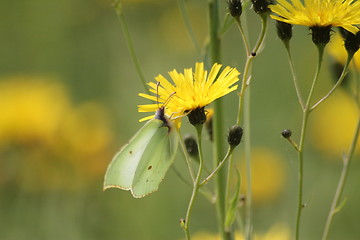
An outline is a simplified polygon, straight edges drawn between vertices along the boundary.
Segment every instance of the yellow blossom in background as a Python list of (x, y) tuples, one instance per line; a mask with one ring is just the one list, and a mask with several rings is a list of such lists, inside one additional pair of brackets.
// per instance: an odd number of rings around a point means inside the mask
[[(239, 80), (238, 75), (240, 74), (235, 68), (227, 67), (221, 72), (220, 71), (222, 65), (215, 63), (209, 73), (204, 68), (204, 63), (196, 63), (195, 72), (190, 68), (184, 70), (184, 73), (179, 73), (175, 70), (168, 72), (173, 82), (174, 83), (169, 82), (166, 78), (161, 75), (158, 76), (154, 79), (159, 83), (159, 87), (155, 82), (149, 82), (150, 90), (151, 92), (159, 95), (159, 97), (141, 93), (138, 95), (140, 96), (159, 103), (143, 105), (139, 105), (139, 112), (150, 112), (154, 113), (158, 108), (166, 102), (166, 115), (174, 117), (179, 116), (181, 117), (187, 115), (185, 114), (199, 108), (203, 108), (215, 100), (237, 89), (237, 85), (234, 84)], [(142, 121), (153, 118), (154, 115), (139, 120)]]
[[(311, 120), (311, 138), (312, 145), (326, 155), (332, 157), (329, 159), (336, 159), (341, 160), (341, 155), (348, 150), (353, 137), (357, 121), (359, 117), (357, 107), (353, 99), (344, 92), (342, 91), (336, 91), (330, 98), (315, 111)], [(359, 151), (360, 142), (355, 151)]]
[[(327, 48), (327, 52), (338, 62), (344, 65), (347, 59), (348, 54), (347, 53), (344, 46), (344, 41), (341, 35), (342, 34), (337, 33), (332, 37), (332, 41), (329, 44)], [(359, 51), (354, 54), (352, 61), (353, 64), (349, 64), (351, 69), (354, 65), (356, 70), (360, 70), (360, 55)]]
[[(286, 171), (283, 159), (279, 153), (267, 148), (258, 148), (253, 149), (251, 153), (252, 182), (252, 198), (255, 203), (267, 203), (274, 200), (279, 197), (281, 193), (284, 189), (286, 181)], [(246, 175), (244, 163), (241, 168), (241, 173), (243, 177), (242, 186), (244, 193), (246, 190)]]
[(22, 143), (29, 142), (40, 141), (44, 144), (50, 144), (63, 115), (67, 113), (70, 109), (68, 98), (63, 88), (60, 84), (52, 82), (46, 82), (45, 79), (21, 77), (11, 77), (4, 81), (0, 81), (0, 107), (1, 111), (0, 124), (0, 145), (5, 141), (14, 141)]
[[(290, 240), (290, 230), (283, 224), (276, 224), (270, 228), (267, 232), (261, 234), (257, 233), (254, 234), (254, 240)], [(191, 239), (196, 240), (221, 240), (221, 237), (217, 234), (213, 234), (206, 232), (198, 232), (193, 235)], [(234, 239), (237, 240), (245, 240), (245, 239), (241, 233), (237, 232)]]
[(286, 0), (277, 0), (277, 5), (270, 5), (269, 8), (279, 16), (271, 15), (273, 19), (291, 24), (308, 26), (311, 27), (329, 27), (327, 26), (341, 27), (355, 34), (359, 29), (354, 25), (360, 24), (360, 2), (351, 0), (305, 0), (304, 4), (299, 0), (291, 0), (291, 4)]
[(0, 108), (2, 112), (0, 119), (0, 177), (0, 183), (18, 186), (25, 190), (36, 191), (47, 189), (68, 190), (75, 190), (88, 184), (94, 179), (101, 179), (107, 163), (106, 159), (110, 159), (112, 152), (111, 142), (112, 136), (106, 112), (101, 105), (91, 102), (83, 103), (76, 107), (72, 104), (64, 86), (58, 82), (52, 80), (27, 77), (12, 77), (0, 81)]

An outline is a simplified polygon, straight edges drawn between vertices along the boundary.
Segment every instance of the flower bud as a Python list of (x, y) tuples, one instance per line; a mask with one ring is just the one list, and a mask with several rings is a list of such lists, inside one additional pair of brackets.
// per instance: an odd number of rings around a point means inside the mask
[(198, 157), (198, 145), (196, 139), (191, 135), (186, 135), (184, 138), (184, 143), (187, 151), (190, 156), (196, 158)]
[(276, 22), (277, 34), (279, 38), (283, 41), (289, 41), (292, 37), (292, 26), (291, 24), (280, 21), (277, 20)]
[(312, 41), (317, 45), (326, 45), (330, 40), (330, 38), (331, 26), (312, 26), (310, 28), (312, 32)]
[(290, 129), (287, 129), (283, 130), (281, 134), (282, 134), (282, 135), (285, 139), (289, 139), (292, 135), (292, 131)]
[(230, 13), (232, 17), (237, 18), (241, 16), (242, 12), (242, 7), (241, 0), (228, 0), (228, 8)]
[(268, 6), (273, 4), (274, 3), (273, 0), (251, 0), (253, 5), (252, 5), (254, 10), (257, 14), (261, 14), (263, 13), (270, 12), (270, 8), (269, 10)]
[(358, 31), (355, 35), (352, 33), (347, 31), (347, 32), (344, 43), (345, 48), (349, 54), (354, 54), (359, 50), (360, 40), (360, 34)]
[(243, 132), (243, 130), (240, 126), (236, 125), (235, 125), (230, 128), (228, 138), (228, 142), (231, 147), (235, 147), (240, 144), (242, 138)]
[(201, 125), (205, 123), (206, 119), (206, 115), (205, 112), (204, 107), (200, 108), (196, 108), (195, 110), (193, 110), (187, 115), (190, 123), (195, 126)]

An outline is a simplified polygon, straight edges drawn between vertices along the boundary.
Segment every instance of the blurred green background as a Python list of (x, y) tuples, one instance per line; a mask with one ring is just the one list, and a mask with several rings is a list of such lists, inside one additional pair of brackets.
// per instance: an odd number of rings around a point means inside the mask
[[(142, 199), (134, 199), (129, 192), (117, 190), (102, 191), (102, 180), (107, 165), (115, 153), (142, 125), (137, 120), (145, 116), (137, 112), (137, 105), (146, 102), (136, 95), (144, 91), (134, 67), (117, 17), (109, 0), (63, 0), (57, 1), (35, 0), (0, 1), (0, 240), (27, 239), (125, 239), (152, 240), (183, 239), (183, 231), (179, 226), (178, 220), (184, 217), (191, 191), (171, 170), (157, 192)], [(294, 139), (298, 139), (301, 120), (301, 111), (296, 98), (283, 44), (276, 36), (274, 21), (270, 21), (265, 47), (254, 62), (251, 90), (251, 140), (253, 151), (254, 232), (263, 233), (279, 223), (288, 231), (293, 231), (297, 202), (297, 161), (295, 151), (280, 135), (284, 128), (292, 128)], [(301, 227), (302, 239), (319, 239), (321, 235), (342, 166), (340, 158), (351, 137), (357, 115), (345, 91), (339, 90), (332, 101), (326, 102), (311, 118), (305, 156), (305, 181), (304, 192), (307, 205), (303, 212)], [(157, 74), (165, 74), (174, 68), (179, 71), (194, 66), (196, 61), (203, 61), (203, 55), (196, 52), (189, 39), (176, 0), (124, 0), (123, 5), (132, 38), (147, 81), (152, 81)], [(329, 239), (360, 239), (359, 217), (360, 207), (359, 155), (357, 151), (344, 194), (348, 199), (343, 210), (336, 215)], [(301, 87), (306, 92), (313, 76), (317, 57), (317, 52), (306, 27), (295, 27), (291, 46)], [(222, 52), (223, 64), (243, 69), (245, 57), (240, 35), (235, 24), (223, 35)], [(212, 233), (217, 231), (214, 206), (201, 196), (196, 204), (191, 227), (193, 233), (201, 231)], [(196, 37), (202, 47), (207, 42), (207, 1), (189, 0), (187, 6)], [(330, 69), (332, 61), (326, 54), (320, 82), (316, 95), (316, 99), (325, 94), (333, 82)], [(225, 130), (235, 122), (236, 93), (224, 98)], [(253, 46), (260, 29), (259, 17), (250, 9), (246, 10), (249, 35)], [(185, 165), (180, 152), (174, 165), (187, 176)], [(241, 146), (235, 153), (239, 166), (243, 166)], [(184, 118), (182, 133), (194, 133)], [(223, 18), (226, 12), (226, 4), (224, 0), (221, 4)]]

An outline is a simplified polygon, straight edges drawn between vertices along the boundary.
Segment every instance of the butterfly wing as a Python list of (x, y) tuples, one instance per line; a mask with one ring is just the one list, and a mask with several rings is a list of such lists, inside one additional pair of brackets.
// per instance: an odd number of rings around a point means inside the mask
[(146, 123), (122, 149), (115, 156), (109, 166), (105, 175), (104, 185), (104, 189), (113, 188), (118, 188), (131, 191), (134, 197), (142, 197), (151, 193), (157, 190), (159, 185), (173, 161), (177, 150), (178, 137), (175, 129), (172, 125), (168, 127), (163, 125), (163, 121), (156, 119), (152, 119)]
[[(166, 127), (161, 127), (154, 133), (153, 137), (147, 146), (144, 152), (137, 169), (134, 177), (132, 189), (132, 193), (134, 197), (142, 197), (153, 192), (158, 190), (159, 185), (164, 178), (175, 157), (177, 151), (178, 141), (178, 136), (176, 131), (174, 127), (170, 125), (170, 128)], [(153, 121), (159, 121), (158, 119)]]

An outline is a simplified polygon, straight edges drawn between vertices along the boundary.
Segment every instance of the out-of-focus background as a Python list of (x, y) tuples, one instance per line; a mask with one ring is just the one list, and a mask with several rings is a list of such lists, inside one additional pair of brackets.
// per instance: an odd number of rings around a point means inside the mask
[[(158, 192), (142, 199), (134, 199), (129, 192), (117, 190), (102, 191), (102, 182), (106, 167), (114, 154), (143, 124), (137, 121), (146, 115), (137, 112), (137, 104), (147, 103), (136, 94), (144, 91), (134, 67), (117, 17), (109, 0), (63, 0), (57, 1), (35, 0), (0, 1), (0, 240), (27, 239), (90, 239), (154, 240), (183, 239), (183, 232), (178, 222), (185, 214), (191, 190), (170, 170)], [(297, 199), (297, 161), (295, 151), (281, 136), (281, 131), (286, 128), (292, 129), (294, 139), (298, 139), (301, 120), (301, 111), (296, 98), (283, 44), (277, 37), (274, 22), (270, 21), (266, 43), (254, 63), (251, 91), (251, 141), (253, 148), (253, 195), (254, 230), (260, 239), (289, 239), (294, 228)], [(305, 175), (304, 198), (306, 202), (301, 225), (302, 239), (319, 239), (322, 231), (342, 166), (341, 155), (348, 147), (357, 116), (353, 101), (342, 88), (311, 117), (305, 155)], [(203, 61), (203, 53), (197, 53), (188, 37), (176, 0), (123, 0), (123, 6), (138, 57), (147, 81), (152, 81), (157, 74), (165, 75), (174, 68), (179, 71), (194, 66), (196, 61)], [(357, 150), (344, 193), (348, 198), (342, 211), (336, 215), (329, 239), (359, 239), (360, 191), (359, 171), (360, 167)], [(301, 88), (307, 91), (315, 69), (317, 53), (306, 27), (295, 27), (291, 47)], [(201, 196), (196, 203), (191, 226), (192, 233), (196, 233), (197, 239), (213, 239), (217, 229), (214, 206)], [(234, 24), (223, 37), (222, 50), (223, 64), (243, 69), (245, 57), (242, 42), (237, 28)], [(197, 40), (202, 47), (207, 43), (207, 1), (188, 0), (186, 4)], [(334, 80), (331, 70), (333, 60), (326, 54), (316, 98), (327, 92)], [(259, 17), (250, 9), (245, 9), (251, 43), (254, 44), (260, 29)], [(226, 130), (235, 120), (236, 93), (225, 97)], [(181, 152), (174, 165), (187, 176)], [(239, 167), (243, 170), (242, 147), (235, 154)], [(182, 133), (195, 133), (184, 118)], [(221, 4), (224, 18), (226, 11), (226, 5), (224, 0)], [(206, 147), (211, 147), (207, 140)]]

